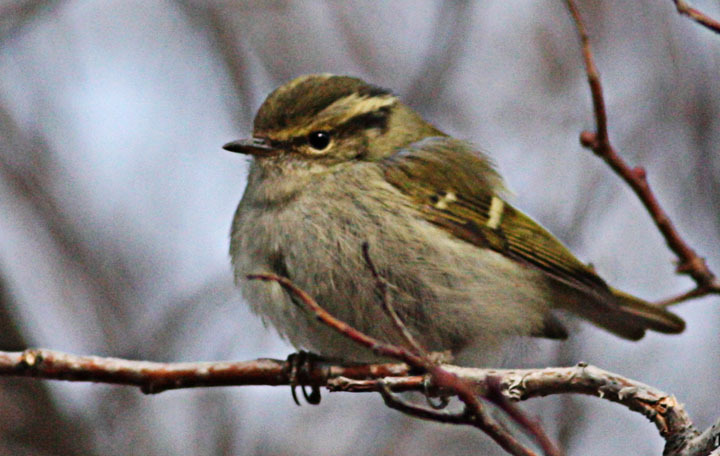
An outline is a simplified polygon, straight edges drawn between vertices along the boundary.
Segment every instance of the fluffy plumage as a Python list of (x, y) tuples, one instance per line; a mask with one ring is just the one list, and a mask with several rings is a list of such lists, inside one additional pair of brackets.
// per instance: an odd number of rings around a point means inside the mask
[[(288, 277), (336, 317), (374, 337), (393, 343), (404, 342), (382, 309), (379, 292), (361, 253), (361, 245), (368, 241), (373, 262), (390, 283), (393, 305), (406, 325), (427, 350), (458, 352), (471, 345), (491, 350), (511, 336), (566, 337), (566, 331), (552, 313), (554, 309), (569, 310), (625, 338), (640, 339), (647, 328), (670, 333), (682, 331), (684, 324), (677, 316), (612, 289), (543, 228), (502, 199), (503, 184), (488, 158), (465, 142), (447, 137), (386, 91), (353, 78), (325, 75), (300, 77), (271, 93), (255, 119), (254, 138), (266, 146), (261, 151), (248, 143), (228, 144), (227, 149), (255, 155), (244, 195), (233, 220), (231, 252), (236, 279), (252, 309), (296, 346), (327, 356), (357, 361), (375, 360), (373, 354), (316, 321), (315, 317), (274, 283), (246, 280), (246, 274), (270, 272)], [(318, 150), (308, 138), (319, 130), (333, 139)]]

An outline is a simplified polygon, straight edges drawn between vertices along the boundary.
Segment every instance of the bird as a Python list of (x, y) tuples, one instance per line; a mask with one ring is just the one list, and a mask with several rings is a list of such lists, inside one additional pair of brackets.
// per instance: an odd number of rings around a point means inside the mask
[[(252, 157), (245, 191), (234, 215), (230, 238), (230, 256), (236, 282), (250, 308), (297, 349), (310, 351), (324, 357), (352, 362), (373, 362), (383, 358), (318, 321), (313, 312), (276, 282), (250, 280), (247, 275), (268, 273), (283, 276), (310, 295), (329, 313), (360, 331), (388, 344), (409, 345), (384, 308), (383, 299), (389, 300), (400, 321), (424, 351), (456, 355), (470, 349), (492, 353), (501, 351), (512, 339), (530, 337), (565, 339), (569, 336), (563, 314), (573, 314), (627, 340), (640, 340), (647, 330), (676, 335), (684, 330), (685, 321), (671, 312), (611, 287), (589, 266), (580, 261), (549, 231), (508, 202), (507, 189), (489, 156), (469, 142), (453, 138), (432, 125), (390, 91), (352, 76), (313, 74), (295, 78), (270, 93), (254, 117), (252, 138), (225, 143), (224, 149)], [(370, 259), (387, 286), (387, 294), (382, 293), (361, 249), (367, 244)]]

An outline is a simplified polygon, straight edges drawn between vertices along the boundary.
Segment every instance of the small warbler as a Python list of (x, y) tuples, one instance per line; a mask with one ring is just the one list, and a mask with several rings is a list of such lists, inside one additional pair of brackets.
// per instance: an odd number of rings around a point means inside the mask
[(504, 199), (504, 184), (488, 157), (468, 143), (448, 136), (423, 119), (390, 92), (353, 77), (322, 74), (299, 77), (271, 92), (256, 114), (252, 139), (227, 143), (224, 149), (253, 156), (246, 189), (233, 220), (230, 252), (237, 282), (251, 308), (298, 348), (310, 350), (323, 356), (357, 362), (378, 360), (373, 353), (319, 322), (313, 313), (277, 283), (249, 280), (247, 274), (272, 273), (287, 277), (313, 297), (327, 311), (357, 329), (387, 343), (407, 344), (383, 308), (382, 295), (360, 248), (367, 242), (373, 264), (388, 284), (390, 302), (407, 329), (426, 350), (457, 353), (470, 346), (493, 351), (514, 335), (564, 339), (569, 334), (555, 313), (567, 310), (625, 339), (639, 340), (648, 329), (665, 333), (680, 333), (685, 324), (678, 316), (608, 286), (591, 268), (582, 263), (555, 237)]

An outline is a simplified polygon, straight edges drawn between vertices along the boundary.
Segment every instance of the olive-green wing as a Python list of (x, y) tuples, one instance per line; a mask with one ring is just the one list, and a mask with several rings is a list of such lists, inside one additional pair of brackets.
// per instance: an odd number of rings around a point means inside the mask
[(502, 182), (488, 159), (472, 149), (468, 143), (450, 138), (427, 138), (379, 162), (388, 181), (415, 201), (426, 219), (458, 237), (479, 247), (490, 248), (518, 262), (540, 269), (556, 280), (596, 296), (602, 302), (615, 302), (614, 297), (607, 284), (588, 267), (578, 260), (563, 244), (537, 223), (501, 199), (497, 194), (503, 191)]

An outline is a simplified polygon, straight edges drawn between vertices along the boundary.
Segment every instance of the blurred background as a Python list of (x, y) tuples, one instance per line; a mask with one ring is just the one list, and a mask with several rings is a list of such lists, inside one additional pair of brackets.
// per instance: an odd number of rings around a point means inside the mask
[[(579, 147), (578, 132), (593, 127), (592, 109), (574, 26), (561, 0), (338, 2), (243, 1), (3, 0), (0, 4), (0, 350), (44, 347), (76, 353), (161, 361), (284, 358), (293, 350), (249, 312), (233, 286), (227, 249), (230, 222), (245, 185), (247, 159), (220, 149), (225, 142), (250, 135), (254, 113), (271, 89), (302, 73), (327, 72), (355, 75), (391, 89), (445, 132), (474, 142), (490, 152), (516, 195), (514, 202), (550, 229), (612, 284), (654, 301), (691, 288), (691, 280), (674, 275), (673, 257), (634, 195), (595, 156)], [(364, 455), (505, 454), (484, 435), (472, 429), (420, 422), (386, 409), (377, 395), (326, 394), (320, 407), (295, 407), (287, 388), (256, 387), (183, 390), (148, 397), (129, 387), (0, 378), (0, 455), (232, 455)], [(720, 272), (720, 37), (676, 14), (671, 0), (580, 1), (605, 87), (612, 142), (630, 163), (646, 166), (655, 191), (688, 241)], [(675, 308), (689, 323), (680, 336), (649, 335), (639, 343), (626, 342), (579, 322), (566, 343), (540, 342), (507, 361), (512, 366), (572, 365), (581, 359), (676, 394), (702, 429), (719, 417), (720, 298), (688, 302)], [(663, 441), (644, 417), (599, 399), (564, 395), (522, 403), (571, 455), (662, 454)], [(697, 0), (693, 5), (718, 19), (719, 3)]]

